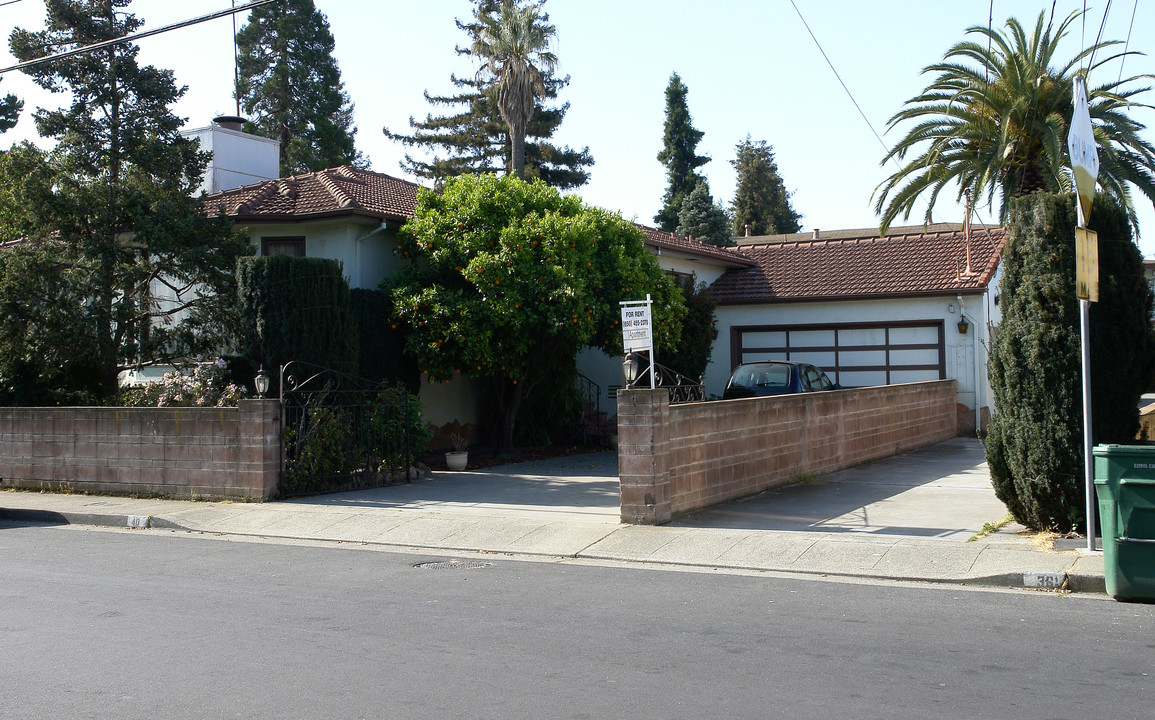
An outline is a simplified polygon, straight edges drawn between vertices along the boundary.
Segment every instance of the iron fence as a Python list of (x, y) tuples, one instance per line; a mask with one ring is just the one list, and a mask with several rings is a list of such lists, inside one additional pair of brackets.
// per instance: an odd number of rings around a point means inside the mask
[[(655, 388), (664, 388), (668, 391), (670, 404), (674, 404), (707, 401), (702, 377), (696, 381), (672, 369), (655, 362), (654, 367), (654, 382)], [(628, 387), (649, 387), (647, 376), (650, 370), (649, 362), (642, 362), (638, 364), (639, 370), (636, 380)]]
[(280, 368), (280, 395), (285, 421), (282, 449), (281, 495), (377, 486), (400, 482), (409, 482), (414, 450), (414, 430), (421, 427), (420, 412), (404, 387), (375, 382), (333, 369), (293, 360)]

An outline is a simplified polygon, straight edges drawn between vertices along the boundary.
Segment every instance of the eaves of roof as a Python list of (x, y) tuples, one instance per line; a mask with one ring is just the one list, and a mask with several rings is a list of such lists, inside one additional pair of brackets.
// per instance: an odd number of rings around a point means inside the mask
[(696, 259), (707, 260), (723, 267), (736, 268), (750, 267), (754, 264), (752, 260), (739, 253), (736, 249), (724, 248), (694, 240), (655, 228), (635, 223), (646, 234), (646, 244), (653, 248), (672, 252)]

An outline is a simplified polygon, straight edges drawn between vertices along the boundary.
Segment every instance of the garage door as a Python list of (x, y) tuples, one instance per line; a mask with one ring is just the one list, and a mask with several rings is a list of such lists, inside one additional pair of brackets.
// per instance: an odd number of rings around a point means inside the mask
[(825, 370), (833, 380), (846, 388), (945, 379), (945, 338), (943, 321), (938, 320), (891, 323), (850, 323), (829, 325), (737, 326), (731, 329), (731, 365), (762, 360), (791, 360), (811, 363)]

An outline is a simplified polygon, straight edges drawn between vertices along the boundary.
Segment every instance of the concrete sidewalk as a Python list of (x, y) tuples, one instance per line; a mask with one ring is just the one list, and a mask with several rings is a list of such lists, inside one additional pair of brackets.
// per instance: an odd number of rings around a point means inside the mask
[(660, 528), (619, 524), (616, 453), (603, 452), (459, 473), (440, 472), (413, 484), (259, 504), (176, 501), (7, 491), (0, 494), (0, 520), (12, 520), (191, 530), (198, 532), (309, 540), (354, 542), (457, 553), (503, 553), (716, 568), (1013, 587), (1058, 588), (1103, 593), (1103, 556), (1038, 549), (1012, 525), (984, 538), (968, 542), (985, 524), (999, 521), (1006, 513), (992, 491), (979, 441), (960, 437), (934, 446), (689, 515)]

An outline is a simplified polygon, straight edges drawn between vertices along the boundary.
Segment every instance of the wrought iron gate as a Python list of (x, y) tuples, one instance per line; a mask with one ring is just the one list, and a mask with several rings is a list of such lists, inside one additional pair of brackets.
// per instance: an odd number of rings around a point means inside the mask
[(282, 466), (280, 495), (289, 495), (370, 487), (409, 481), (413, 459), (412, 428), (422, 421), (409, 393), (402, 387), (378, 383), (332, 369), (294, 360), (280, 368), (280, 395), (285, 421), (282, 442)]

